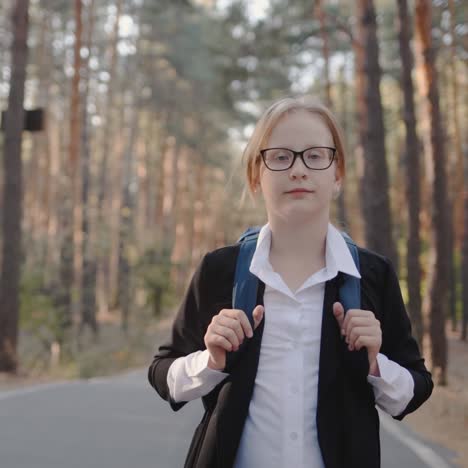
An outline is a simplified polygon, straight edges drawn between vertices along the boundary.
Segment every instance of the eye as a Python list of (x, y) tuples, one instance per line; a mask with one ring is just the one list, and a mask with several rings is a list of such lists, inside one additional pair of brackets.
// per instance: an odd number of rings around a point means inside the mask
[(286, 161), (290, 159), (291, 157), (291, 156), (287, 151), (281, 150), (277, 150), (272, 155), (275, 160), (280, 161)]
[(308, 159), (320, 159), (321, 157), (322, 156), (316, 153), (309, 153), (307, 156)]
[(289, 158), (289, 156), (287, 154), (283, 153), (276, 155), (276, 159), (279, 160), (288, 160)]
[(306, 152), (305, 157), (309, 160), (320, 160), (325, 158), (326, 156), (325, 151), (321, 149), (317, 148), (313, 149), (312, 149)]

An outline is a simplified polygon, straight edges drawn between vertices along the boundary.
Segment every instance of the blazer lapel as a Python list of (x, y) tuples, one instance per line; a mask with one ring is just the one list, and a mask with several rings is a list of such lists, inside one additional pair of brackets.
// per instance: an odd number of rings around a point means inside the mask
[(342, 376), (342, 365), (340, 348), (341, 344), (341, 337), (338, 325), (333, 314), (333, 303), (338, 300), (338, 276), (326, 282), (323, 310), (320, 350), (316, 424), (319, 444), (324, 462), (327, 467), (336, 468), (343, 465), (342, 460), (342, 434), (343, 416), (340, 407), (341, 402), (339, 395), (342, 390), (339, 380)]
[(339, 366), (340, 354), (340, 336), (339, 328), (333, 313), (333, 303), (338, 301), (338, 294), (337, 277), (326, 282), (324, 298), (322, 322), (320, 350), (319, 367), (318, 396), (318, 407), (320, 407), (321, 400), (326, 397), (328, 388), (336, 379)]
[[(265, 320), (265, 315), (245, 349), (243, 355), (231, 372), (231, 374), (226, 380), (218, 396), (217, 453), (218, 467), (226, 467), (233, 465), (247, 415), (257, 372), (260, 354), (260, 350)], [(260, 279), (257, 294), (257, 305), (264, 305), (263, 298), (265, 285)]]

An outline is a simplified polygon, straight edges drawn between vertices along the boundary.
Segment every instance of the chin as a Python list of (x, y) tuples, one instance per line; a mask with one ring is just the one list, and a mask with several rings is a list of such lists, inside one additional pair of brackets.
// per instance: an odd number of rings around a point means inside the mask
[(295, 207), (287, 210), (286, 209), (282, 217), (284, 219), (294, 223), (304, 221), (310, 221), (311, 217), (315, 217), (322, 211), (318, 209), (313, 207), (299, 207)]

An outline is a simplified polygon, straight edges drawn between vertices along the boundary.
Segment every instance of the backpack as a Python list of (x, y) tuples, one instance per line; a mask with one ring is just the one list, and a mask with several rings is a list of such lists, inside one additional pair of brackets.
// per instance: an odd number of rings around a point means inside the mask
[[(258, 237), (261, 227), (255, 226), (246, 229), (236, 242), (240, 244), (239, 254), (237, 260), (232, 295), (232, 308), (242, 310), (246, 313), (253, 330), (254, 326), (253, 311), (256, 305), (258, 285), (259, 279), (248, 270), (250, 266), (256, 247)], [(361, 309), (361, 302), (360, 279), (349, 275), (343, 274), (344, 279), (339, 286), (339, 298), (344, 308), (345, 314), (350, 309)], [(367, 376), (368, 372), (367, 348), (362, 348), (358, 351), (349, 351), (343, 336), (342, 338), (343, 346), (347, 352), (345, 358), (351, 368), (362, 376)], [(227, 352), (225, 371), (231, 369), (240, 356), (249, 340), (245, 339), (237, 351)], [(348, 247), (358, 270), (360, 266), (357, 246), (347, 233), (341, 232)]]

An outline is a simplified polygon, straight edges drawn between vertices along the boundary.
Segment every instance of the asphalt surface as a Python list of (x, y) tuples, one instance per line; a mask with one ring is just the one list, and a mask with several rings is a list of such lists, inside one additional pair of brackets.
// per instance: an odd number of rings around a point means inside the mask
[[(190, 402), (177, 412), (173, 412), (167, 402), (163, 401), (147, 382), (146, 369), (114, 377), (44, 385), (6, 392), (0, 392), (0, 468), (182, 468), (192, 435), (203, 414), (201, 400)], [(444, 448), (428, 443), (408, 429), (405, 424), (393, 420), (387, 415), (381, 413), (382, 468), (441, 468), (456, 467), (449, 462), (455, 454)]]

